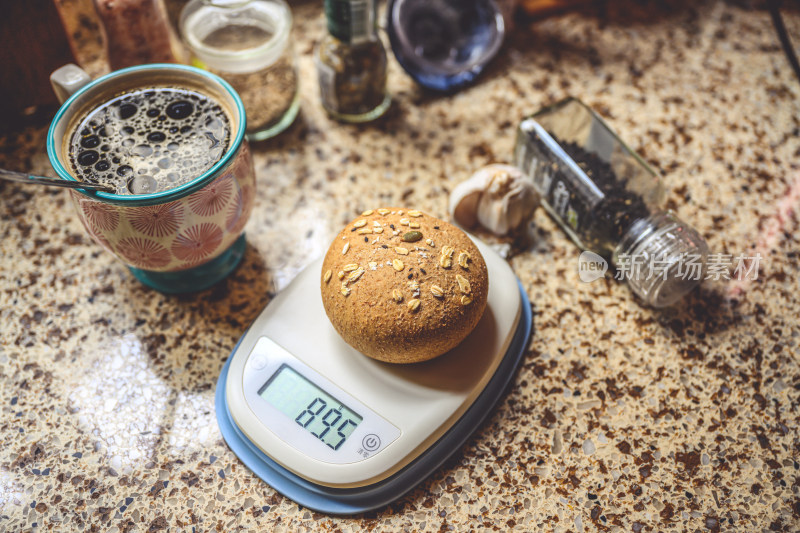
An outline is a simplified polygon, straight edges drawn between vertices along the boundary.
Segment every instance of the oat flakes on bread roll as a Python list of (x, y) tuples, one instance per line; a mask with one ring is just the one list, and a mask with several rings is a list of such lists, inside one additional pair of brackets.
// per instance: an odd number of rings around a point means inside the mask
[(466, 234), (455, 226), (419, 211), (402, 208), (382, 208), (367, 211), (347, 225), (333, 241), (324, 259), (321, 275), (321, 289), (324, 308), (333, 325), (346, 342), (362, 353), (377, 360), (394, 363), (412, 363), (428, 360), (446, 352), (460, 343), (476, 326), (487, 306), (488, 278), (485, 262), (476, 246)]

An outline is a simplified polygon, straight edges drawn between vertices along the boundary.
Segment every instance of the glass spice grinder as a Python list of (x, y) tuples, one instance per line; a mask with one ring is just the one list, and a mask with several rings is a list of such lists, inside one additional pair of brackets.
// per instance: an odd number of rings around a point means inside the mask
[(514, 162), (532, 181), (542, 199), (542, 205), (580, 247), (598, 254), (616, 267), (618, 277), (624, 278), (632, 291), (652, 307), (664, 307), (675, 303), (699, 283), (704, 275), (708, 248), (701, 236), (669, 211), (663, 210), (664, 188), (655, 171), (623, 142), (598, 115), (578, 99), (568, 98), (538, 112), (520, 123), (515, 147)]

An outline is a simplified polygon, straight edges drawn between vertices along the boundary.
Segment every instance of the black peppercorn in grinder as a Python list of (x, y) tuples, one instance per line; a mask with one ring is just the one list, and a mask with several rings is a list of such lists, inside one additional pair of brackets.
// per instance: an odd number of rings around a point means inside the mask
[(699, 283), (704, 275), (708, 249), (702, 237), (672, 213), (662, 209), (664, 188), (655, 171), (623, 142), (598, 115), (578, 99), (569, 98), (538, 112), (520, 123), (514, 154), (515, 163), (531, 180), (542, 198), (542, 205), (577, 244), (611, 262), (617, 270), (617, 277), (625, 279), (634, 293), (652, 307), (663, 307), (675, 303)]

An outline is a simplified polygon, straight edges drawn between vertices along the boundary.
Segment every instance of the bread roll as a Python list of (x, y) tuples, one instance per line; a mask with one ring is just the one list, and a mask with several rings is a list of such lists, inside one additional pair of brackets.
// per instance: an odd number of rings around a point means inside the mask
[(428, 360), (444, 353), (456, 346), (475, 328), (487, 305), (488, 277), (485, 262), (476, 246), (463, 231), (448, 223), (418, 211), (401, 208), (382, 208), (366, 211), (346, 226), (334, 240), (324, 258), (321, 275), (321, 291), (324, 308), (333, 325), (346, 342), (365, 355), (382, 361), (394, 363), (410, 363)]

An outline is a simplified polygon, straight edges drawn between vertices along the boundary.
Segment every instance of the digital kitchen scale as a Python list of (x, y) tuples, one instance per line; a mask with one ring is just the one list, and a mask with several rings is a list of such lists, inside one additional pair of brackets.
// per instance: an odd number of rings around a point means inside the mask
[(228, 445), (247, 467), (281, 494), (310, 509), (329, 514), (356, 514), (384, 506), (410, 491), (457, 451), (486, 417), (511, 380), (525, 350), (531, 329), (531, 311), (527, 296), (508, 264), (486, 245), (476, 242), (487, 264), (489, 279), (488, 305), (478, 325), (462, 343), (448, 353), (427, 362), (404, 365), (384, 363), (366, 357), (344, 342), (328, 320), (322, 302), (320, 287), (321, 258), (310, 265), (264, 309), (239, 342), (220, 373), (215, 398), (218, 423)]

